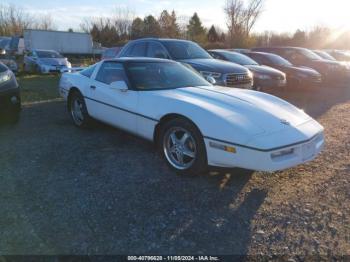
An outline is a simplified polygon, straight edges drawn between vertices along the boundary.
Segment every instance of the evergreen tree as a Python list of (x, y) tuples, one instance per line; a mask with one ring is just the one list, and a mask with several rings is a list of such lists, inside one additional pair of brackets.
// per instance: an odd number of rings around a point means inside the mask
[(169, 14), (167, 10), (163, 10), (159, 18), (159, 23), (161, 30), (161, 36), (166, 37), (173, 38), (177, 38), (179, 35), (179, 27), (176, 20), (176, 15), (174, 11), (172, 11), (171, 15)]
[(217, 42), (219, 39), (217, 32), (214, 26), (215, 25), (212, 25), (208, 32), (207, 37), (209, 42)]
[(201, 21), (197, 13), (194, 13), (194, 14), (189, 21), (189, 23), (187, 26), (187, 34), (190, 40), (196, 41), (197, 42), (204, 43), (206, 40), (206, 30), (203, 26)]
[(292, 40), (295, 46), (305, 46), (305, 45), (307, 41), (307, 36), (306, 32), (299, 29), (294, 33), (293, 38)]
[(145, 16), (143, 23), (144, 21), (144, 36), (151, 37), (159, 37), (161, 34), (161, 29), (159, 23), (154, 17), (155, 16), (150, 15), (146, 17)]
[(135, 39), (142, 38), (144, 35), (144, 21), (140, 18), (138, 17), (134, 19), (131, 26), (131, 39)]
[(225, 33), (221, 33), (219, 41), (223, 43), (226, 41), (226, 34)]

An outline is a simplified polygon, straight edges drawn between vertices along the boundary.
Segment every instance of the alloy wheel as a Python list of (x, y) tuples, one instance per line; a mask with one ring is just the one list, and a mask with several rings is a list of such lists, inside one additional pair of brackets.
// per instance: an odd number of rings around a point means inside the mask
[(191, 133), (187, 130), (183, 128), (179, 127), (173, 127), (168, 130), (165, 134), (163, 144), (163, 149), (166, 157), (170, 164), (177, 169), (182, 170), (188, 169), (192, 166), (196, 159), (197, 151), (196, 143)]
[(71, 105), (70, 110), (71, 108), (71, 113), (73, 120), (75, 123), (75, 124), (79, 126), (83, 124), (84, 119), (83, 110), (83, 104), (81, 100), (78, 98), (76, 97), (72, 99)]

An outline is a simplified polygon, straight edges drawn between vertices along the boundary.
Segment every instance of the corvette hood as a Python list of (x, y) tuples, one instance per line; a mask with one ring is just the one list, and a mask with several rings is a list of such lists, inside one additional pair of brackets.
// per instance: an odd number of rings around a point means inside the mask
[(302, 124), (310, 120), (311, 118), (301, 110), (285, 101), (273, 96), (260, 92), (249, 90), (234, 89), (225, 87), (213, 86), (215, 87), (197, 87), (181, 88), (176, 90), (177, 93), (184, 96), (188, 102), (203, 104), (207, 108), (217, 113), (219, 117), (223, 117), (229, 121), (238, 117), (240, 118), (243, 116), (247, 122), (249, 121), (259, 128), (262, 131), (270, 133), (288, 128), (292, 128)]

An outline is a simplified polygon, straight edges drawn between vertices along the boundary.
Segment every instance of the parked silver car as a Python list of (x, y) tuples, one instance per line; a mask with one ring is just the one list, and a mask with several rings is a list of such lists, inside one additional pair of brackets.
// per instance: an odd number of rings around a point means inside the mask
[(23, 67), (25, 72), (36, 72), (45, 74), (46, 73), (59, 73), (64, 71), (68, 71), (71, 67), (71, 63), (67, 59), (57, 52), (53, 50), (41, 50), (37, 49), (28, 52), (24, 57), (24, 63)]

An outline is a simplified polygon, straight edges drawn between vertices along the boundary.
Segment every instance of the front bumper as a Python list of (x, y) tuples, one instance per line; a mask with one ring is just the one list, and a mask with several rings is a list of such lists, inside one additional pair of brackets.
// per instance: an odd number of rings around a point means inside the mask
[(223, 74), (220, 79), (215, 78), (216, 82), (215, 86), (216, 85), (230, 87), (234, 88), (247, 89), (251, 89), (253, 88), (254, 80), (247, 74), (238, 74), (232, 73), (230, 74)]
[(253, 81), (239, 83), (229, 84), (227, 82), (223, 80), (217, 80), (216, 78), (216, 82), (217, 81), (215, 85), (222, 86), (230, 87), (234, 88), (247, 89), (252, 89), (253, 85)]
[(328, 84), (346, 84), (350, 82), (350, 70), (340, 70), (338, 71), (332, 71), (324, 73), (323, 76), (324, 82)]
[(62, 66), (58, 65), (59, 66), (47, 65), (40, 65), (40, 69), (41, 73), (45, 74), (54, 73), (58, 73), (67, 72), (71, 69), (70, 68), (66, 66)]
[(284, 87), (287, 85), (287, 81), (284, 79), (264, 79), (254, 78), (254, 87), (267, 88), (273, 88)]
[[(303, 140), (294, 140), (288, 139), (288, 133), (272, 134), (258, 138), (254, 141), (245, 145), (234, 144), (206, 137), (205, 140), (209, 165), (223, 167), (232, 168), (237, 167), (257, 171), (272, 172), (287, 169), (307, 162), (312, 160), (322, 151), (324, 144), (324, 138), (323, 129), (320, 129), (311, 123), (307, 123), (304, 125), (307, 130), (307, 138)], [(271, 144), (277, 145), (277, 147), (270, 149), (261, 149), (259, 142), (267, 139), (271, 139)], [(229, 152), (222, 149), (223, 148), (230, 148)], [(253, 145), (258, 147), (254, 149)]]
[(322, 85), (323, 84), (323, 80), (321, 76), (317, 77), (303, 77), (291, 76), (287, 78), (287, 84), (291, 87), (301, 86), (304, 87), (318, 87)]

